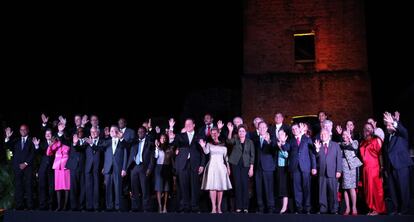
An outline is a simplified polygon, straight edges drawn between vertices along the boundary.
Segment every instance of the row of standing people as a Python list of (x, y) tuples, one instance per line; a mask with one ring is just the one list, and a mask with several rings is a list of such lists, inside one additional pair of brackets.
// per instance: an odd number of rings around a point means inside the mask
[[(332, 122), (321, 120), (321, 132), (313, 142), (307, 133), (307, 126), (303, 124), (295, 124), (290, 127), (283, 124), (283, 116), (279, 112), (275, 117), (276, 125), (269, 129), (266, 123), (259, 118), (254, 121), (257, 131), (249, 133), (239, 117), (234, 119), (234, 124), (227, 124), (227, 134), (220, 120), (216, 129), (213, 125), (211, 115), (205, 115), (205, 125), (196, 134), (194, 120), (187, 119), (182, 133), (174, 133), (174, 120), (169, 122), (168, 136), (164, 135), (154, 143), (154, 136), (148, 136), (145, 127), (139, 128), (135, 139), (132, 130), (125, 127), (125, 119), (120, 119), (120, 127), (111, 127), (107, 138), (102, 137), (100, 129), (96, 124), (90, 128), (90, 137), (84, 137), (82, 127), (77, 127), (71, 142), (64, 138), (65, 121), (59, 121), (56, 143), (52, 138), (52, 130), (46, 130), (45, 137), (48, 145), (42, 144), (47, 156), (55, 155), (53, 166), (55, 173), (55, 189), (59, 190), (58, 195), (59, 208), (66, 206), (70, 190), (71, 207), (77, 209), (82, 201), (81, 196), (86, 197), (86, 209), (99, 209), (99, 176), (101, 172), (105, 175), (106, 209), (119, 209), (123, 178), (129, 174), (132, 204), (132, 209), (137, 209), (139, 196), (141, 193), (145, 210), (149, 210), (149, 183), (148, 178), (155, 168), (155, 186), (160, 212), (166, 212), (167, 193), (161, 206), (161, 192), (166, 192), (172, 189), (171, 179), (173, 167), (177, 177), (177, 185), (180, 195), (180, 211), (199, 211), (198, 200), (200, 189), (209, 190), (212, 204), (212, 212), (221, 212), (222, 191), (235, 187), (235, 212), (247, 212), (249, 200), (248, 184), (249, 178), (254, 176), (257, 203), (259, 211), (263, 212), (266, 205), (268, 212), (275, 212), (274, 193), (274, 170), (278, 170), (279, 192), (283, 199), (282, 213), (286, 212), (289, 183), (287, 178), (292, 177), (296, 211), (308, 213), (310, 209), (310, 175), (319, 175), (319, 194), (320, 212), (336, 213), (338, 206), (336, 195), (338, 178), (342, 177), (342, 187), (345, 191), (345, 199), (349, 201), (348, 192), (352, 203), (352, 212), (356, 213), (355, 201), (356, 175), (356, 167), (350, 167), (348, 158), (354, 157), (349, 151), (358, 150), (357, 140), (353, 139), (351, 130), (343, 130), (340, 144), (332, 141)], [(396, 211), (406, 212), (408, 191), (407, 177), (403, 177), (411, 164), (408, 153), (408, 136), (405, 129), (395, 116), (385, 113), (384, 118), (390, 137), (386, 139), (385, 165), (390, 177), (388, 181), (395, 188), (390, 191)], [(364, 126), (364, 140), (360, 147), (361, 157), (364, 163), (363, 169), (364, 189), (371, 214), (384, 213), (386, 208), (383, 203), (382, 188), (380, 176), (380, 157), (383, 139), (376, 138), (374, 133), (379, 129), (368, 123)], [(19, 209), (22, 205), (23, 181), (27, 192), (27, 179), (32, 172), (24, 169), (31, 169), (30, 148), (25, 149), (27, 138), (27, 126), (23, 125), (20, 129), (22, 143), (10, 142), (11, 130), (6, 128), (6, 141), (13, 151), (27, 151), (26, 155), (15, 155), (14, 160), (16, 164), (15, 174), (19, 176), (16, 180), (16, 202)], [(39, 150), (40, 142), (35, 137), (32, 142), (34, 150)], [(102, 171), (99, 155), (100, 151), (104, 153), (104, 165)], [(210, 162), (206, 165), (205, 154), (210, 154)], [(233, 174), (234, 186), (230, 183), (229, 174)], [(27, 156), (29, 161), (23, 161), (19, 156)], [(200, 185), (199, 177), (202, 173), (204, 177)], [(227, 152), (227, 147), (231, 147), (231, 152)], [(350, 212), (348, 203), (346, 212)], [(61, 201), (63, 193), (65, 201)], [(45, 171), (45, 166), (39, 168)]]

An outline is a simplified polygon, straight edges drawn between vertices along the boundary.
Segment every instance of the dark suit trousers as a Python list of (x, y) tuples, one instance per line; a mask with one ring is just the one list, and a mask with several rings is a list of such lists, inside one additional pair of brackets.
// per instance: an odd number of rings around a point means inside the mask
[(302, 173), (299, 168), (292, 173), (293, 181), (293, 185), (294, 195), (296, 210), (299, 211), (305, 210), (306, 211), (310, 211), (311, 206), (310, 201), (310, 173)]
[[(138, 210), (141, 205), (143, 210), (148, 211), (151, 209), (150, 202), (150, 178), (146, 176), (146, 170), (141, 163), (140, 165), (135, 165), (131, 171), (131, 188), (132, 192), (131, 205), (132, 210)], [(139, 194), (142, 193), (142, 195), (140, 199)], [(138, 201), (142, 199), (142, 202)]]
[(184, 169), (178, 170), (179, 183), (180, 193), (180, 209), (185, 211), (190, 210), (190, 197), (191, 199), (191, 208), (194, 212), (199, 210), (199, 195), (201, 187), (200, 186), (200, 178), (198, 172), (198, 166), (195, 170), (191, 167), (190, 160), (187, 160)]
[(334, 177), (330, 178), (325, 176), (320, 176), (319, 179), (319, 196), (320, 212), (323, 213), (327, 213), (329, 209), (329, 213), (333, 213), (337, 212), (338, 205), (337, 194), (338, 180)]
[(249, 167), (244, 167), (241, 158), (238, 164), (239, 165), (232, 165), (232, 172), (234, 181), (235, 197), (235, 205), (236, 209), (248, 209), (249, 200), (248, 181), (248, 175)]
[(82, 170), (79, 166), (78, 168), (74, 170), (70, 170), (70, 200), (71, 208), (72, 210), (76, 210), (83, 209), (85, 206), (85, 176), (84, 169)]
[(105, 174), (105, 179), (106, 201), (106, 208), (109, 210), (113, 210), (115, 205), (115, 210), (119, 210), (122, 196), (122, 181), (121, 172), (114, 172), (114, 170), (111, 170), (111, 172), (107, 174)]
[(267, 208), (272, 209), (273, 209), (275, 205), (274, 204), (274, 171), (266, 171), (262, 170), (260, 166), (259, 166), (255, 173), (256, 190), (257, 198), (257, 202), (259, 209), (263, 209), (263, 194), (266, 194)]
[(95, 209), (95, 210), (99, 209), (99, 177), (100, 177), (99, 173), (98, 166), (93, 165), (91, 171), (86, 173), (85, 175), (86, 191), (87, 189), (86, 196), (86, 208), (89, 209)]
[(32, 168), (31, 166), (27, 166), (24, 170), (16, 169), (14, 170), (15, 178), (14, 177), (15, 183), (15, 194), (16, 208), (23, 208), (24, 206), (24, 198), (26, 195), (27, 201), (27, 207), (30, 209), (34, 208), (33, 207), (32, 190)]
[(54, 190), (54, 172), (50, 167), (49, 165), (44, 164), (43, 166), (42, 164), (38, 172), (39, 182), (39, 206), (40, 208), (44, 208), (49, 207), (49, 209), (52, 209)]
[(409, 180), (410, 176), (409, 169), (407, 166), (406, 168), (396, 169), (390, 169), (388, 172), (389, 177), (388, 178), (388, 183), (390, 195), (394, 206), (394, 210), (399, 211), (403, 213), (408, 213), (409, 209), (410, 197), (410, 189), (409, 185), (410, 181)]

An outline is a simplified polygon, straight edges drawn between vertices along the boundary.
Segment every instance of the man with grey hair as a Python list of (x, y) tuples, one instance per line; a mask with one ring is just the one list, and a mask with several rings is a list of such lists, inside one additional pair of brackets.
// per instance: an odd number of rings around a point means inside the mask
[(319, 174), (319, 195), (320, 213), (326, 213), (337, 214), (338, 206), (337, 194), (338, 186), (338, 180), (341, 176), (342, 168), (342, 153), (338, 143), (331, 140), (329, 129), (323, 128), (320, 134), (320, 140), (316, 140), (314, 144), (319, 168), (318, 170)]

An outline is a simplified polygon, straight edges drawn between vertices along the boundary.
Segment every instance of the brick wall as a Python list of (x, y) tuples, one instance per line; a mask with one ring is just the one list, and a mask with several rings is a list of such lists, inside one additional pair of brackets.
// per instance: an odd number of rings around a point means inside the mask
[[(244, 17), (244, 75), (242, 83), (242, 115), (250, 123), (255, 116), (262, 116), (267, 120), (273, 122), (273, 114), (280, 111), (289, 116), (309, 114), (315, 114), (320, 110), (326, 110), (334, 122), (343, 124), (348, 118), (356, 121), (358, 128), (372, 113), (372, 101), (370, 80), (367, 70), (367, 62), (364, 11), (363, 0), (245, 0)], [(296, 63), (294, 59), (294, 41), (293, 34), (302, 30), (313, 30), (315, 34), (315, 54), (316, 58), (314, 63)]]

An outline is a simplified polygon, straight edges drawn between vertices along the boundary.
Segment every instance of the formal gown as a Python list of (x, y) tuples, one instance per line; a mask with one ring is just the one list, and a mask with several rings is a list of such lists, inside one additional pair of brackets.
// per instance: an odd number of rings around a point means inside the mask
[(378, 141), (378, 138), (370, 138), (372, 139), (364, 140), (361, 144), (360, 150), (363, 162), (363, 183), (366, 201), (368, 208), (379, 213), (385, 213), (386, 209), (385, 207), (383, 187), (382, 183), (382, 179), (380, 176), (380, 164), (379, 160), (381, 153), (381, 145)]
[(69, 156), (70, 147), (65, 145), (59, 141), (58, 141), (49, 146), (47, 150), (47, 155), (50, 156), (54, 154), (55, 154), (55, 159), (52, 167), (55, 171), (55, 190), (70, 190), (70, 170), (66, 168), (66, 164), (68, 160)]
[(201, 189), (206, 190), (216, 190), (220, 191), (232, 189), (232, 187), (227, 169), (227, 149), (224, 145), (220, 144), (215, 145), (208, 142), (204, 149), (205, 154), (210, 154), (210, 159), (206, 166), (206, 168), (203, 177)]

